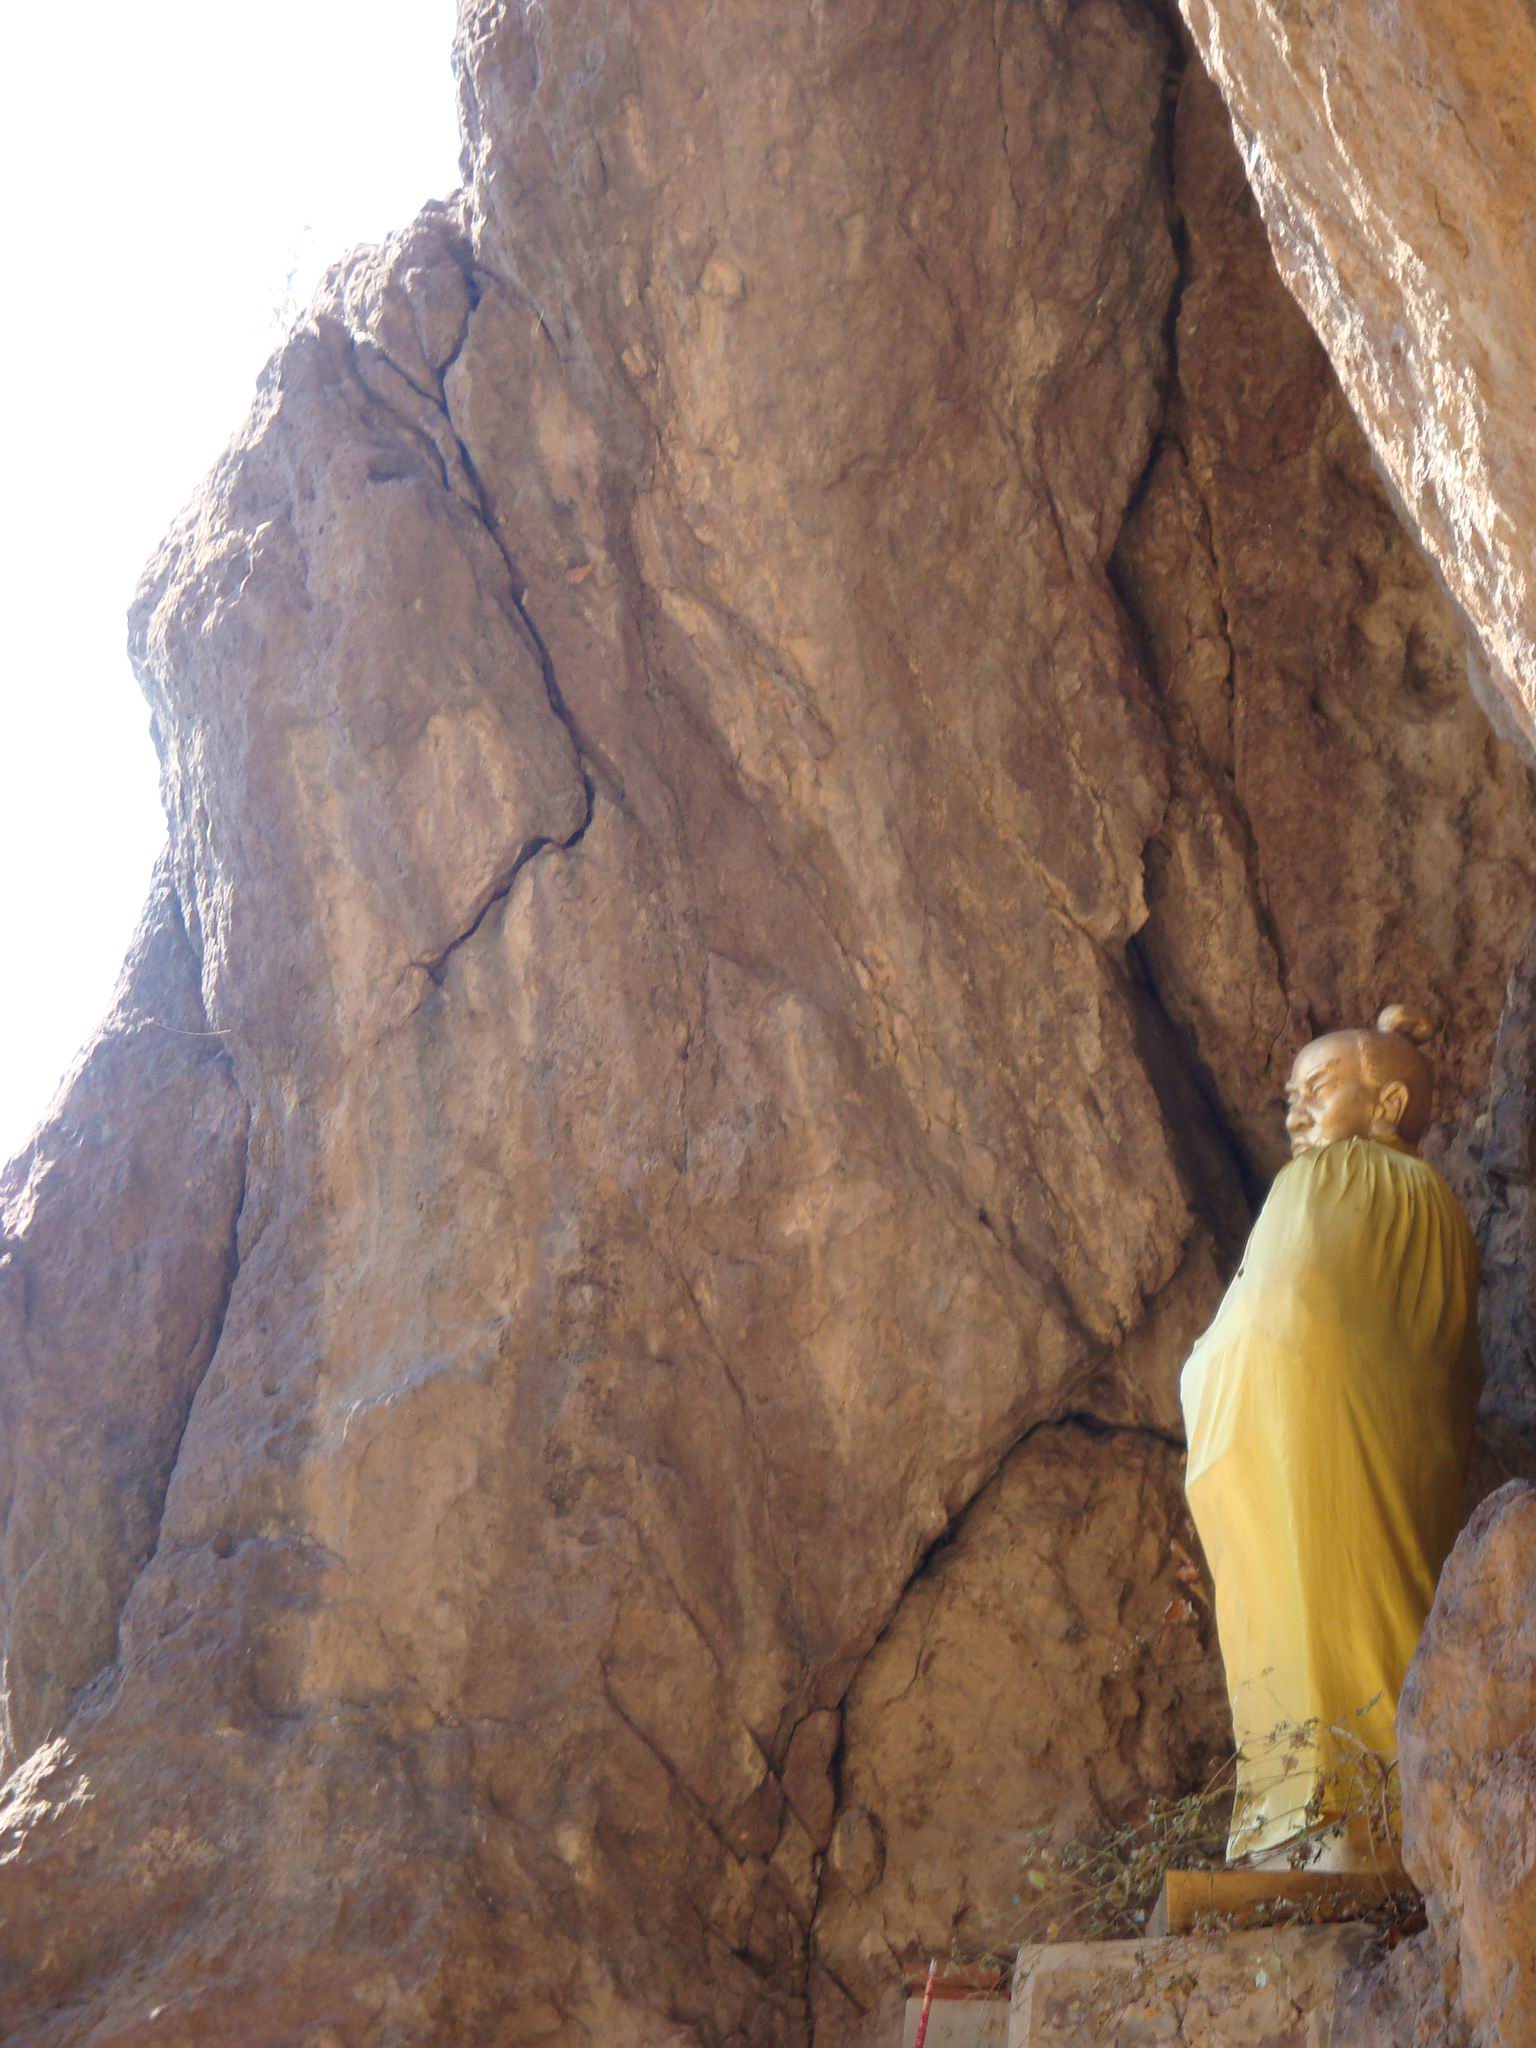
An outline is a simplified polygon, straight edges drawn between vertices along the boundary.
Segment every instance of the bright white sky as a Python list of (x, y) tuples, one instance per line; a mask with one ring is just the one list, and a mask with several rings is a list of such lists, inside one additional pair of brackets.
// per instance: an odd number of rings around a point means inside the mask
[(287, 298), (303, 306), (326, 264), (358, 242), (378, 239), (458, 183), (456, 113), (450, 58), (455, 0), (264, 0), (260, 7), (218, 5), (218, 0), (77, 0), (73, 7), (8, 9), (0, 49), (6, 82), (0, 148), (6, 204), (6, 313), (0, 331), (6, 422), (5, 628), (0, 676), (0, 1161), (18, 1150), (105, 1009), (163, 834), (146, 710), (123, 653), (126, 605), (149, 552), (242, 420), (257, 372), (279, 336), (274, 310)]

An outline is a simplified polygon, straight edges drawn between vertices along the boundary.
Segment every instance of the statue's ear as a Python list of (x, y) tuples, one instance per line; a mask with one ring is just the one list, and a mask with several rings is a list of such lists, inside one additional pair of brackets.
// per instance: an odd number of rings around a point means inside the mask
[(1387, 1124), (1394, 1131), (1399, 1127), (1408, 1107), (1410, 1094), (1408, 1087), (1402, 1081), (1390, 1081), (1383, 1085), (1378, 1092), (1376, 1115), (1376, 1122)]

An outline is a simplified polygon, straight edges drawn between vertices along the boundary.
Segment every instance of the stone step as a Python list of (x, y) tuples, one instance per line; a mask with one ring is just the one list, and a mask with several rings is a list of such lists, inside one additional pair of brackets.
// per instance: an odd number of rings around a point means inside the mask
[[(923, 2048), (1007, 2048), (1011, 2010), (1006, 1998), (978, 1997), (935, 2001), (931, 2009)], [(915, 2048), (922, 2005), (921, 1995), (907, 1999), (902, 2048)]]
[(1332, 2006), (1337, 1979), (1376, 1937), (1370, 1925), (1354, 1922), (1327, 1926), (1289, 1926), (1248, 1932), (1044, 1945), (1021, 1950), (1015, 1974), (1006, 2048), (1175, 2048), (1330, 2048)]
[[(1006, 2048), (1009, 2019), (1009, 1981), (1006, 1971), (946, 1963), (938, 1965), (924, 2048)], [(923, 2004), (926, 1972), (908, 1976), (902, 2048), (915, 2048)]]

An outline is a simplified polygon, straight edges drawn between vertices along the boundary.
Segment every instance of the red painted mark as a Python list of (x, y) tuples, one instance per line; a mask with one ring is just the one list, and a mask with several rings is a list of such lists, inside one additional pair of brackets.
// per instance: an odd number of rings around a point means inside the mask
[(930, 1960), (922, 2005), (914, 2042), (914, 2048), (923, 2048), (933, 1999), (937, 1969), (937, 1958)]

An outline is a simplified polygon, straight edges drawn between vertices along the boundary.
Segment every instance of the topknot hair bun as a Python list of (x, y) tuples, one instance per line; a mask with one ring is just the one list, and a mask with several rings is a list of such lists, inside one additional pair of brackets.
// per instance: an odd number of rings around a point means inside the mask
[(1420, 1046), (1428, 1043), (1435, 1033), (1434, 1021), (1427, 1011), (1417, 1005), (1399, 1004), (1388, 1004), (1378, 1015), (1376, 1027), (1380, 1032), (1397, 1034)]

